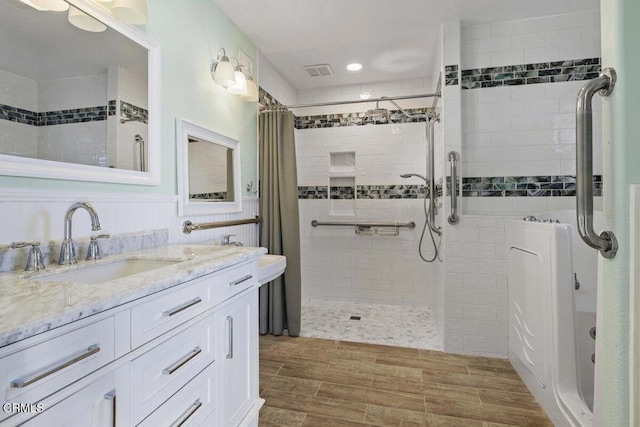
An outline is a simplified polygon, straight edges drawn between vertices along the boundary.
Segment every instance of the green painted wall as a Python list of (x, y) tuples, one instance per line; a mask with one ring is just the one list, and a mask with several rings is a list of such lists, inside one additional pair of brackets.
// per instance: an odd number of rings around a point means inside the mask
[(602, 54), (604, 66), (615, 68), (618, 74), (617, 84), (613, 94), (603, 102), (605, 139), (604, 140), (605, 226), (616, 234), (620, 247), (618, 255), (612, 260), (602, 260), (602, 280), (600, 289), (598, 342), (600, 362), (598, 374), (601, 378), (601, 406), (598, 414), (599, 425), (610, 427), (630, 425), (629, 375), (630, 325), (630, 184), (640, 183), (640, 120), (640, 87), (637, 82), (640, 65), (640, 50), (637, 45), (640, 38), (640, 3), (636, 0), (601, 0), (602, 22)]
[(59, 191), (84, 191), (165, 194), (177, 194), (175, 118), (181, 117), (240, 141), (242, 161), (242, 188), (252, 181), (257, 182), (257, 104), (242, 102), (238, 96), (229, 94), (211, 80), (210, 69), (219, 48), (224, 47), (228, 55), (237, 57), (239, 48), (257, 64), (257, 49), (249, 39), (219, 10), (212, 0), (148, 0), (149, 22), (139, 28), (161, 44), (161, 144), (162, 180), (160, 186), (144, 186), (51, 180), (0, 176), (0, 187), (51, 189)]

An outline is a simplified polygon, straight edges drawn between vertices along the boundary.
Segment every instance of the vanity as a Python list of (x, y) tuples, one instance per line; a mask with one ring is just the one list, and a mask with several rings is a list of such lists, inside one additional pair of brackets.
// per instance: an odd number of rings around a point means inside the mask
[[(9, 309), (0, 314), (0, 370), (3, 410), (0, 414), (0, 425), (53, 426), (160, 426), (164, 425), (243, 426), (257, 425), (258, 413), (263, 402), (258, 395), (258, 263), (266, 251), (262, 248), (226, 246), (171, 245), (142, 251), (112, 256), (99, 261), (66, 267), (55, 267), (36, 273), (17, 272), (0, 275), (0, 297)], [(93, 269), (102, 269), (108, 275), (86, 274)]]

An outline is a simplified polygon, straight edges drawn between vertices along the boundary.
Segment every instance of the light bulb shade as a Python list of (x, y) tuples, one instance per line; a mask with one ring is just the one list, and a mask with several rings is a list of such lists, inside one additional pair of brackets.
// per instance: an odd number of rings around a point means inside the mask
[(247, 82), (247, 94), (241, 96), (241, 100), (247, 102), (257, 102), (259, 97), (259, 93), (258, 88), (256, 84), (252, 79), (248, 79)]
[(70, 5), (68, 13), (68, 21), (76, 27), (86, 31), (93, 32), (102, 32), (106, 30), (106, 25), (78, 9)]
[(145, 24), (147, 21), (147, 0), (113, 0), (113, 3), (111, 7), (111, 11), (113, 15), (127, 23), (137, 25)]
[(69, 3), (63, 0), (31, 0), (31, 4), (32, 3), (42, 8), (47, 9), (53, 11), (66, 11), (69, 7)]
[(235, 83), (227, 88), (227, 92), (237, 95), (243, 95), (247, 94), (247, 80), (244, 74), (240, 71), (234, 71), (235, 77)]
[(218, 63), (214, 65), (213, 72), (213, 78), (215, 83), (222, 86), (226, 88), (234, 84), (235, 84), (235, 74), (233, 65), (228, 60), (225, 60), (226, 56), (218, 62)]

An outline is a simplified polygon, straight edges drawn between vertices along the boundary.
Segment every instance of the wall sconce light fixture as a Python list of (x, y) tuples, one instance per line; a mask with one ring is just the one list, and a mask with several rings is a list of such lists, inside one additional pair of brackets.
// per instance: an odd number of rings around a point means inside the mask
[(212, 68), (212, 77), (215, 83), (226, 88), (229, 93), (239, 95), (242, 101), (249, 102), (257, 102), (258, 98), (258, 89), (249, 70), (246, 66), (239, 64), (238, 60), (232, 57), (231, 59), (235, 60), (238, 65), (234, 67), (227, 56), (223, 47), (218, 52), (217, 59)]

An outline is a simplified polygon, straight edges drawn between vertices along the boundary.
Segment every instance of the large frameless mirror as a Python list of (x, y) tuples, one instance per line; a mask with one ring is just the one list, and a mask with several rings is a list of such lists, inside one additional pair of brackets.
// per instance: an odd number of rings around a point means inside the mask
[(177, 130), (178, 160), (179, 216), (238, 212), (242, 212), (242, 198), (240, 180), (240, 150), (238, 141), (183, 119), (178, 119), (176, 125)]
[[(159, 125), (158, 89), (159, 45), (137, 29), (119, 21), (103, 8), (87, 0), (68, 0), (72, 7), (66, 11), (39, 10), (18, 0), (5, 0), (0, 3), (0, 175), (6, 175), (153, 185), (159, 183), (159, 141), (157, 129)], [(80, 13), (94, 25), (85, 30), (71, 24), (73, 13)]]

